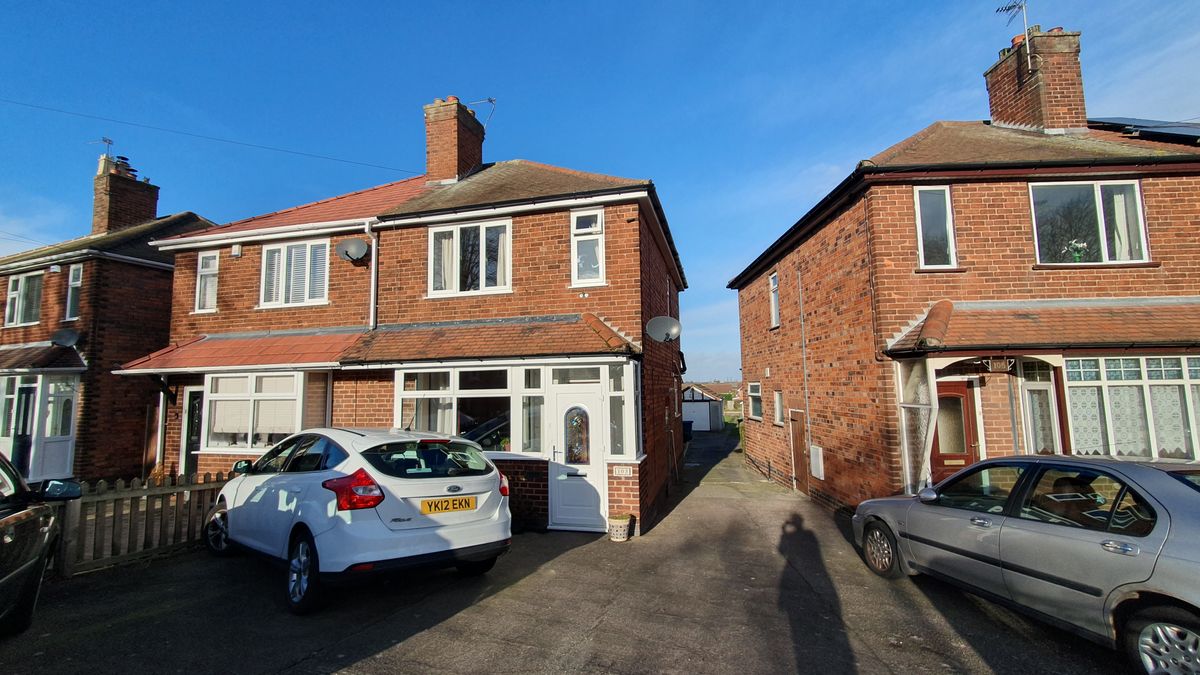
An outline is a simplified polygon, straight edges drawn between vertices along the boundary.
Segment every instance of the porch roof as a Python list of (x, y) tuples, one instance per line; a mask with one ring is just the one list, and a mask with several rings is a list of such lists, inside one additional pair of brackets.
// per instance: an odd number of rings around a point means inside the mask
[(14, 348), (0, 349), (0, 372), (17, 372), (55, 370), (70, 371), (86, 371), (86, 365), (80, 355), (74, 348), (56, 345), (36, 345)]
[(900, 357), (952, 351), (1007, 352), (1022, 350), (1061, 350), (1159, 348), (1200, 349), (1200, 297), (1158, 297), (1154, 298), (953, 302), (946, 300), (938, 301), (916, 323), (885, 350), (889, 356)]
[(451, 360), (468, 358), (493, 358), (630, 353), (639, 351), (637, 346), (601, 319), (590, 313), (577, 314), (388, 325), (362, 335), (356, 344), (342, 355), (342, 363), (347, 365), (407, 361)]
[(215, 370), (278, 367), (312, 367), (336, 367), (340, 355), (360, 337), (362, 329), (324, 332), (307, 332), (218, 335), (205, 335), (190, 341), (176, 344), (126, 364), (117, 372), (121, 374), (147, 374), (171, 372), (203, 372)]

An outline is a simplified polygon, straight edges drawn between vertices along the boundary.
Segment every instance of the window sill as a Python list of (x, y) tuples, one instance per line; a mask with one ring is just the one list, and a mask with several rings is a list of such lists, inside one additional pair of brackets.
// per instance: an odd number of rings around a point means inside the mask
[(1146, 262), (1116, 263), (1075, 263), (1047, 264), (1039, 263), (1032, 266), (1032, 270), (1036, 271), (1057, 270), (1105, 269), (1155, 269), (1161, 267), (1161, 262), (1148, 261)]
[(785, 427), (785, 423), (778, 421), (773, 421), (773, 426), (779, 427), (781, 428)]
[(914, 270), (914, 274), (957, 273), (964, 273), (968, 271), (968, 269), (963, 267), (922, 267)]
[(481, 291), (475, 291), (448, 293), (428, 294), (423, 298), (426, 300), (433, 300), (456, 299), (470, 297), (509, 294), (513, 294), (512, 288), (505, 288), (503, 289), (497, 289)]
[(569, 289), (584, 288), (591, 288), (604, 287), (608, 285), (606, 279), (601, 281), (583, 282), (575, 282), (568, 286)]
[(776, 324), (771, 326), (770, 326), (768, 330), (773, 331), (778, 330), (781, 326), (781, 324)]
[[(254, 307), (255, 310), (264, 310), (293, 309), (307, 307), (325, 306), (331, 303), (327, 300), (318, 301), (299, 303), (276, 304), (266, 305), (260, 304)], [(192, 312), (196, 314), (201, 312)]]
[(483, 454), (490, 460), (501, 460), (540, 461), (545, 462), (549, 460), (545, 455), (513, 451), (493, 451), (485, 450)]
[(65, 318), (59, 323), (73, 323), (78, 321), (79, 317), (73, 317), (69, 318)]
[(751, 421), (762, 422), (763, 418), (759, 417), (747, 416), (747, 420)]
[(40, 321), (36, 322), (28, 323), (4, 324), (4, 328), (21, 328), (35, 326), (39, 325)]
[[(219, 311), (213, 308), (212, 310), (195, 310), (189, 313), (191, 315), (198, 315), (215, 314)], [(258, 309), (262, 309), (264, 307), (258, 307)], [(275, 308), (273, 305), (269, 308)]]

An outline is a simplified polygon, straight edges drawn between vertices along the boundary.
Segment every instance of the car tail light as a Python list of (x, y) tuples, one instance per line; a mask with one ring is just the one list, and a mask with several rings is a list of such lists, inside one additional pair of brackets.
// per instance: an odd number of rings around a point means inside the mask
[(510, 487), (508, 478), (500, 471), (500, 487), (499, 489), (501, 497), (502, 496), (508, 497), (510, 493)]
[(337, 497), (337, 510), (351, 510), (373, 508), (384, 500), (383, 492), (379, 486), (364, 469), (360, 468), (352, 474), (338, 478), (330, 479), (322, 482), (322, 487), (333, 491)]

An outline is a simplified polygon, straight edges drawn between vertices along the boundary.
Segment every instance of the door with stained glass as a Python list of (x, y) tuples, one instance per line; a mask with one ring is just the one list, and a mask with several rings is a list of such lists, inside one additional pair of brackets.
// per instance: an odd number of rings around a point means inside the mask
[(562, 392), (554, 395), (556, 428), (553, 438), (549, 475), (550, 526), (554, 528), (603, 531), (607, 528), (604, 513), (606, 481), (603, 453), (604, 428), (601, 423), (602, 398), (598, 393)]

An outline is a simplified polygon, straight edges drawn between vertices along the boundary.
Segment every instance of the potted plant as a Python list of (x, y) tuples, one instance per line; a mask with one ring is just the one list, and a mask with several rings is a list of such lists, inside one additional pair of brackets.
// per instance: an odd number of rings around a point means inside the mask
[(611, 514), (608, 518), (608, 525), (610, 540), (616, 542), (623, 542), (628, 540), (631, 534), (631, 529), (633, 518), (631, 514)]

